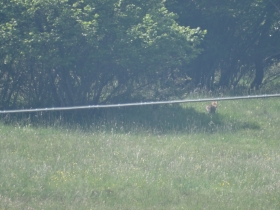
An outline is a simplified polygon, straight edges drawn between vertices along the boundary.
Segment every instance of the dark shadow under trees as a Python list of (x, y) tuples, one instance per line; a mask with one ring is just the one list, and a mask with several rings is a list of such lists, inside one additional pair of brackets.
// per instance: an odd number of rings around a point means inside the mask
[(184, 108), (179, 105), (151, 105), (153, 106), (131, 107), (127, 107), (103, 109), (75, 110), (75, 111), (48, 112), (10, 114), (0, 116), (3, 123), (25, 126), (45, 127), (73, 129), (79, 129), (90, 132), (138, 133), (164, 134), (173, 133), (206, 133), (229, 132), (234, 132), (245, 129), (260, 129), (260, 125), (256, 122), (252, 121), (233, 120), (228, 116), (220, 113), (212, 114), (207, 114), (204, 110), (198, 111), (193, 108)]

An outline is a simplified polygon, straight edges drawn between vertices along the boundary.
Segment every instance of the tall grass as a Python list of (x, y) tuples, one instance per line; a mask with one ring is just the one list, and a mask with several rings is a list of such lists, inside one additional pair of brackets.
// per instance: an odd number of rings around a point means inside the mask
[[(280, 209), (280, 140), (280, 100), (275, 98), (271, 99), (228, 101), (219, 102), (218, 114), (210, 115), (205, 113), (205, 103), (197, 103), (168, 106), (116, 109), (103, 110), (99, 116), (93, 117), (82, 113), (79, 125), (64, 126), (59, 122), (46, 122), (45, 126), (34, 126), (31, 119), (22, 123), (0, 124), (0, 209)], [(87, 126), (83, 125), (83, 120), (87, 121)]]

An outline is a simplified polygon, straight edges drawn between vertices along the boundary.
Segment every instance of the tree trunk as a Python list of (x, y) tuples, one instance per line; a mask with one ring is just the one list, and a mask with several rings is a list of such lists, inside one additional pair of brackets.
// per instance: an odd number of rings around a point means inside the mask
[(264, 73), (263, 62), (261, 58), (259, 57), (261, 56), (257, 56), (255, 62), (255, 77), (252, 83), (251, 84), (251, 88), (259, 89), (262, 83), (264, 77)]

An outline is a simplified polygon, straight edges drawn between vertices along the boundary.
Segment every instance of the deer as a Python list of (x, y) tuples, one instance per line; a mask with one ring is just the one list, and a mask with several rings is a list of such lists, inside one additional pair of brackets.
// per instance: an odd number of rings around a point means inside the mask
[(206, 111), (210, 114), (215, 113), (218, 105), (218, 103), (219, 102), (215, 101), (210, 104), (211, 105), (206, 106)]

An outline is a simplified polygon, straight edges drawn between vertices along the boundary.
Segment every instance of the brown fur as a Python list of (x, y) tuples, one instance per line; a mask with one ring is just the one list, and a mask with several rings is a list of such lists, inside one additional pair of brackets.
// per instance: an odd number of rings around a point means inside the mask
[(206, 111), (209, 113), (215, 113), (218, 105), (218, 103), (219, 102), (215, 101), (210, 104), (211, 105), (206, 106)]

